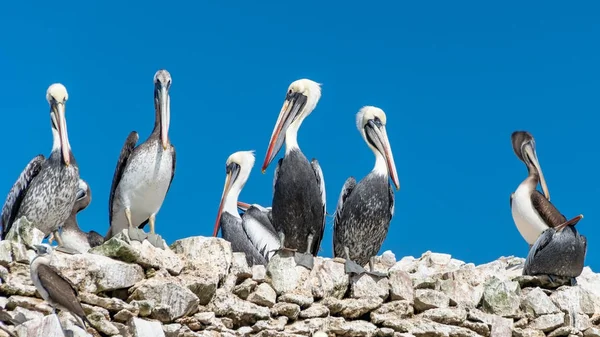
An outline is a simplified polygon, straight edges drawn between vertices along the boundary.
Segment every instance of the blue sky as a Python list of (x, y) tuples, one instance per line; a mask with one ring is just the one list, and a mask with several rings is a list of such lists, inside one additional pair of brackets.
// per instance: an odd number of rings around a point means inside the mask
[[(108, 227), (108, 195), (118, 154), (129, 131), (138, 130), (141, 142), (149, 135), (154, 123), (152, 75), (164, 67), (172, 74), (170, 139), (177, 149), (176, 178), (156, 220), (157, 231), (169, 242), (192, 235), (211, 236), (225, 177), (225, 159), (236, 150), (256, 150), (256, 163), (240, 200), (271, 205), (274, 164), (262, 175), (260, 169), (272, 130), (290, 82), (306, 77), (323, 84), (321, 102), (300, 128), (298, 141), (305, 156), (318, 158), (325, 175), (328, 212), (333, 213), (342, 185), (350, 174), (360, 179), (372, 169), (375, 159), (355, 127), (355, 113), (364, 105), (377, 105), (387, 113), (389, 135), (401, 185), (389, 234), (381, 251), (391, 249), (398, 256), (419, 256), (427, 250), (449, 253), (459, 259), (480, 264), (508, 255), (526, 256), (527, 248), (510, 215), (509, 196), (528, 173), (512, 151), (510, 137), (514, 130), (529, 130), (537, 141), (537, 152), (555, 205), (569, 218), (583, 212), (585, 218), (576, 226), (590, 240), (586, 264), (600, 270), (599, 152), (598, 147), (600, 68), (598, 4), (589, 2), (568, 4), (538, 3), (425, 2), (294, 2), (202, 1), (194, 2), (134, 1), (7, 2), (0, 14), (0, 25), (3, 35), (0, 51), (4, 156), (0, 170), (0, 194), (6, 194), (28, 161), (39, 152), (47, 156), (51, 148), (50, 118), (45, 92), (50, 83), (61, 82), (68, 88), (67, 121), (71, 145), (83, 177), (92, 187), (93, 201), (78, 217), (83, 230), (94, 229), (105, 235)], [(332, 219), (328, 221), (320, 255), (332, 256)]]

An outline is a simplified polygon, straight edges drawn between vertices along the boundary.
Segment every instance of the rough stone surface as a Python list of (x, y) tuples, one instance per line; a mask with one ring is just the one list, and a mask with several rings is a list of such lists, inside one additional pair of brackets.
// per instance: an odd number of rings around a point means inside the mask
[[(276, 254), (267, 266), (248, 266), (242, 254), (231, 252), (231, 245), (223, 239), (196, 237), (179, 240), (164, 251), (158, 251), (146, 242), (129, 242), (125, 236), (118, 236), (84, 254), (53, 253), (52, 264), (76, 285), (86, 314), (91, 323), (86, 332), (76, 326), (72, 315), (59, 311), (53, 316), (51, 307), (41, 299), (29, 277), (29, 261), (34, 255), (23, 244), (12, 240), (0, 241), (0, 337), (9, 336), (6, 330), (16, 336), (63, 336), (62, 326), (70, 337), (99, 336), (98, 330), (105, 335), (119, 337), (149, 337), (248, 336), (271, 337), (297, 336), (450, 337), (600, 337), (600, 276), (586, 266), (575, 287), (541, 277), (521, 277), (523, 258), (506, 257), (478, 266), (453, 259), (450, 255), (427, 252), (418, 258), (404, 257), (399, 260), (389, 251), (374, 258), (374, 268), (388, 277), (376, 277), (371, 275), (349, 276), (344, 274), (344, 259), (316, 258), (312, 271), (296, 264), (292, 256)], [(38, 240), (37, 233), (25, 233), (29, 225), (23, 220), (19, 229), (30, 242)]]

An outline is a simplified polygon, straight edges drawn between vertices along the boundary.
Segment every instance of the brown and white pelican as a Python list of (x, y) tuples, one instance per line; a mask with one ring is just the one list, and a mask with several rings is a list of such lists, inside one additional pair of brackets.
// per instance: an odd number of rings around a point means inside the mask
[(77, 324), (85, 331), (86, 329), (84, 321), (92, 326), (86, 316), (78, 297), (78, 293), (76, 287), (66, 278), (60, 274), (60, 272), (50, 265), (51, 261), (52, 248), (48, 245), (43, 244), (32, 246), (37, 254), (32, 260), (30, 266), (30, 274), (32, 282), (43, 299), (52, 306), (54, 314), (56, 309), (69, 312), (76, 318)]
[(241, 217), (238, 211), (238, 197), (248, 178), (256, 159), (252, 151), (239, 151), (230, 155), (226, 162), (226, 179), (214, 229), (213, 236), (217, 236), (220, 227), (222, 231), (222, 237), (231, 243), (233, 252), (242, 252), (246, 254), (246, 260), (250, 266), (257, 264), (266, 265), (271, 256), (280, 248), (279, 239), (267, 215), (259, 207), (250, 206)]
[(67, 89), (61, 83), (56, 83), (49, 86), (45, 97), (50, 105), (50, 111), (53, 139), (53, 146), (50, 156), (45, 159), (43, 155), (39, 155), (30, 161), (9, 192), (2, 210), (2, 239), (8, 233), (14, 221), (24, 216), (47, 236), (52, 233), (61, 247), (63, 243), (58, 231), (60, 227), (70, 215), (74, 205), (79, 177), (79, 169), (69, 143), (65, 115), (65, 106), (68, 99)]
[(334, 231), (333, 236), (334, 256), (346, 258), (345, 269), (347, 273), (361, 274), (366, 272), (363, 267), (369, 261), (370, 269), (369, 273), (380, 276), (380, 273), (374, 272), (372, 257), (376, 255), (387, 235), (389, 227), (394, 211), (394, 192), (389, 182), (390, 178), (398, 191), (400, 187), (393, 156), (386, 130), (386, 115), (382, 109), (371, 106), (365, 106), (356, 114), (356, 125), (363, 138), (375, 156), (375, 165), (372, 171), (357, 184), (355, 178), (351, 176), (346, 180), (339, 197), (334, 219)]
[[(510, 204), (513, 218), (517, 228), (520, 233), (530, 246), (534, 244), (541, 233), (548, 228), (549, 224), (561, 224), (560, 220), (546, 218), (556, 215), (561, 215), (550, 212), (549, 209), (554, 207), (550, 202), (550, 194), (539, 163), (536, 152), (535, 141), (532, 135), (526, 131), (516, 131), (512, 133), (511, 138), (513, 149), (517, 157), (526, 164), (529, 173), (527, 177), (510, 196)], [(539, 182), (544, 193), (540, 193), (536, 188)]]
[(549, 203), (550, 207), (545, 208), (545, 218), (549, 221), (557, 221), (550, 224), (548, 228), (540, 235), (529, 252), (524, 265), (523, 275), (548, 275), (552, 281), (554, 276), (571, 278), (571, 284), (576, 285), (576, 278), (582, 273), (587, 247), (587, 240), (585, 236), (579, 234), (575, 226), (583, 217), (583, 215), (579, 215), (569, 221), (555, 208)]
[[(176, 152), (174, 147), (170, 142), (168, 134), (170, 119), (170, 100), (169, 91), (172, 83), (170, 73), (165, 70), (158, 70), (154, 77), (154, 86), (155, 122), (153, 131), (147, 140), (138, 146), (135, 146), (139, 138), (138, 133), (134, 131), (130, 133), (121, 151), (114, 175), (109, 198), (109, 214), (110, 228), (105, 238), (107, 240), (124, 229), (128, 229), (129, 239), (143, 241), (146, 237), (155, 247), (164, 248), (162, 238), (155, 234), (155, 217), (160, 209), (173, 180), (176, 164)], [(146, 235), (142, 229), (148, 222), (150, 226), (150, 234)]]
[(102, 244), (104, 240), (103, 236), (93, 230), (88, 233), (81, 230), (77, 221), (77, 214), (88, 206), (91, 201), (91, 190), (88, 184), (82, 179), (80, 178), (77, 193), (77, 198), (70, 216), (65, 222), (62, 228), (61, 235), (63, 242), (65, 248), (78, 253), (86, 253), (89, 249)]
[(279, 151), (285, 140), (285, 156), (278, 161), (274, 176), (274, 192), (272, 206), (273, 225), (278, 232), (283, 249), (294, 251), (296, 263), (312, 270), (314, 262), (314, 257), (318, 253), (323, 235), (326, 217), (326, 198), (324, 178), (318, 161), (314, 158), (310, 163), (298, 147), (297, 136), (298, 130), (303, 121), (315, 108), (321, 96), (320, 86), (316, 82), (306, 79), (301, 79), (291, 83), (270, 140), (262, 169), (263, 173)]

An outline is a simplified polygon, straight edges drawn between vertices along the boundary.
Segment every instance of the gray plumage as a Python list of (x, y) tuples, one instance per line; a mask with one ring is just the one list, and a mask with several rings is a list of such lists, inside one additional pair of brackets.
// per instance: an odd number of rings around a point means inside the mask
[(91, 248), (95, 247), (102, 244), (105, 238), (94, 230), (87, 233), (81, 230), (77, 221), (77, 214), (84, 209), (90, 204), (92, 196), (90, 187), (84, 180), (80, 179), (79, 182), (76, 201), (70, 216), (64, 223), (61, 234), (65, 248), (81, 253), (87, 252)]
[[(68, 99), (68, 94), (65, 87), (59, 83), (54, 83), (48, 89), (46, 95), (50, 108), (51, 123), (53, 136), (53, 146), (50, 156), (46, 159), (40, 155), (33, 159), (27, 166), (11, 190), (3, 209), (2, 221), (3, 235), (7, 233), (13, 221), (24, 216), (46, 235), (56, 232), (69, 216), (74, 205), (79, 177), (79, 169), (69, 144), (65, 115), (65, 106)], [(57, 242), (61, 243), (60, 237), (57, 235)]]
[(242, 225), (243, 221), (224, 211), (221, 215), (220, 224), (223, 238), (231, 243), (232, 251), (245, 253), (247, 262), (249, 266), (258, 265), (267, 265), (267, 258), (250, 240), (247, 233)]
[(77, 318), (78, 325), (86, 331), (84, 321), (91, 325), (87, 319), (84, 311), (78, 298), (78, 292), (75, 286), (56, 269), (50, 265), (51, 259), (51, 247), (43, 245), (39, 245), (35, 247), (38, 255), (31, 261), (30, 272), (31, 280), (43, 299), (50, 304), (53, 308), (69, 312)]
[(387, 235), (390, 222), (394, 212), (394, 193), (388, 181), (388, 177), (372, 172), (357, 184), (353, 177), (348, 178), (344, 185), (340, 195), (334, 219), (333, 242), (334, 256), (346, 258), (344, 247), (348, 247), (351, 260), (364, 267), (370, 258), (378, 253)]
[[(146, 141), (136, 147), (139, 137), (136, 131), (130, 133), (121, 151), (116, 167), (109, 197), (109, 216), (110, 228), (106, 236), (106, 240), (130, 226), (130, 238), (133, 229), (142, 228), (150, 222), (150, 233), (154, 236), (154, 219), (161, 207), (174, 177), (176, 164), (176, 152), (168, 137), (168, 129), (170, 121), (170, 98), (168, 92), (171, 85), (170, 74), (165, 70), (159, 70), (155, 75), (155, 120), (154, 129)], [(157, 237), (151, 241), (154, 245), (158, 245), (161, 239)], [(127, 212), (130, 212), (131, 224), (127, 218)]]
[(31, 182), (41, 169), (45, 159), (43, 155), (40, 154), (32, 159), (26, 166), (15, 183), (12, 187), (8, 194), (2, 209), (2, 214), (0, 220), (0, 226), (2, 230), (1, 238), (4, 239), (12, 227), (13, 222), (17, 219), (16, 217), (23, 199)]
[[(300, 252), (306, 252), (316, 256), (319, 251), (325, 224), (325, 196), (323, 176), (319, 164), (315, 158), (310, 163), (298, 148), (294, 148), (279, 160), (275, 171), (272, 210), (273, 225), (277, 232), (283, 232), (285, 241), (281, 245), (286, 248), (296, 249)], [(308, 237), (313, 236), (309, 247)]]
[(587, 249), (587, 240), (585, 236), (579, 234), (574, 225), (568, 225), (562, 231), (557, 231), (554, 227), (550, 227), (541, 234), (530, 250), (526, 259), (523, 271), (523, 275), (551, 275), (574, 278), (579, 276), (582, 272), (584, 265), (584, 261)]

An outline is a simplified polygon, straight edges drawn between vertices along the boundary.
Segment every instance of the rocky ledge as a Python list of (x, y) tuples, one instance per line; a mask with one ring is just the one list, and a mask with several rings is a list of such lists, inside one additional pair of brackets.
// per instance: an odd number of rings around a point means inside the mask
[[(426, 252), (420, 258), (404, 257), (398, 261), (389, 250), (376, 258), (375, 270), (387, 273), (388, 277), (366, 275), (350, 277), (344, 274), (344, 260), (317, 257), (313, 271), (297, 265), (291, 256), (275, 255), (268, 266), (249, 267), (243, 254), (233, 253), (229, 242), (219, 238), (194, 237), (178, 240), (165, 250), (156, 249), (147, 242), (130, 242), (125, 235), (119, 235), (87, 253), (72, 255), (54, 251), (52, 264), (78, 287), (80, 299), (93, 326), (87, 333), (79, 328), (70, 314), (60, 311), (57, 317), (38, 294), (29, 277), (29, 262), (34, 253), (12, 239), (0, 242), (0, 322), (0, 336), (63, 336), (62, 325), (66, 336), (99, 336), (97, 329), (105, 335), (130, 337), (259, 336), (318, 336), (517, 337), (600, 337), (600, 276), (586, 267), (574, 286), (553, 282), (544, 277), (521, 277), (524, 258), (506, 257), (479, 266), (453, 259), (447, 254)], [(36, 243), (40, 235), (24, 235), (20, 239)]]

